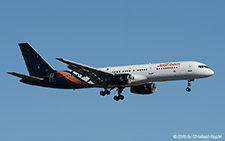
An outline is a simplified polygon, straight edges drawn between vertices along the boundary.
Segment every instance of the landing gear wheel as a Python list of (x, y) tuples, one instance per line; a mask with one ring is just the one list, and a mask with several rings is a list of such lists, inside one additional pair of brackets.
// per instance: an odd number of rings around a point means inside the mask
[(122, 95), (118, 95), (120, 96), (115, 96), (112, 98), (116, 101), (123, 100), (124, 98), (124, 96)]
[(192, 91), (191, 90), (191, 88), (187, 87), (186, 90), (188, 92)]
[(107, 90), (101, 91), (100, 92), (101, 97), (102, 96), (109, 95), (111, 92), (110, 91), (106, 89)]
[(118, 97), (121, 101), (122, 99), (123, 101), (124, 97), (123, 95), (119, 95)]
[(105, 92), (104, 91), (100, 91), (100, 94), (101, 96), (105, 96)]
[(118, 96), (114, 96), (113, 98), (115, 101), (119, 101), (119, 97)]
[(111, 92), (109, 90), (105, 90), (104, 92), (105, 94), (110, 95)]

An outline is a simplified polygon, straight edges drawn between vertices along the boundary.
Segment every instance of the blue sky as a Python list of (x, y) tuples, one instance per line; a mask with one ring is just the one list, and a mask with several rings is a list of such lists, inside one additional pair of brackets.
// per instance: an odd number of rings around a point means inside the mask
[[(136, 1), (84, 1), (80, 2), (70, 1), (15, 1), (0, 2), (0, 35), (1, 45), (0, 60), (1, 64), (0, 81), (1, 85), (0, 104), (0, 140), (9, 141), (47, 141), (51, 140), (58, 141), (64, 140), (71, 141), (101, 140), (105, 141), (124, 140), (134, 141), (139, 140), (145, 141), (154, 140), (173, 140), (173, 135), (183, 134), (190, 135), (197, 134), (212, 135), (225, 135), (224, 89), (224, 72), (225, 20), (224, 16), (225, 10), (225, 2), (221, 0), (214, 1), (210, 0), (204, 0)], [(203, 62), (215, 71), (215, 76), (206, 79), (196, 80), (193, 84), (191, 94), (185, 91), (187, 81), (164, 82), (156, 83), (157, 91), (152, 95), (144, 96), (131, 94), (128, 88), (124, 90), (125, 101), (115, 102), (112, 98), (116, 93), (115, 89), (110, 96), (102, 97), (98, 94), (101, 89), (65, 90), (60, 90), (30, 86), (19, 83), (17, 78), (7, 75), (6, 71), (13, 71), (28, 74), (17, 44), (21, 42), (29, 42), (56, 70), (63, 70), (67, 69), (66, 65), (53, 58), (62, 57), (94, 67), (114, 66), (164, 62), (190, 60)]]

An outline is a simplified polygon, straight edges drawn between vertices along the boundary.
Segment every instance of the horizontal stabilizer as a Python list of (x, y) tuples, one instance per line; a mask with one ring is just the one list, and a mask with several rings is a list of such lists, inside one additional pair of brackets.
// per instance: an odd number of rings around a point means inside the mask
[(7, 72), (8, 74), (21, 78), (25, 80), (39, 81), (45, 80), (42, 78), (41, 78), (33, 76), (28, 76), (26, 75), (13, 72)]

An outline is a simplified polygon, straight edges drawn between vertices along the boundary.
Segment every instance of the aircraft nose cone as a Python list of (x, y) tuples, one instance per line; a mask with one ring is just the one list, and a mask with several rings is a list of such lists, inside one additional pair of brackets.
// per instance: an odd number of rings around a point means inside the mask
[(214, 71), (210, 69), (208, 72), (209, 77), (210, 76), (214, 75)]

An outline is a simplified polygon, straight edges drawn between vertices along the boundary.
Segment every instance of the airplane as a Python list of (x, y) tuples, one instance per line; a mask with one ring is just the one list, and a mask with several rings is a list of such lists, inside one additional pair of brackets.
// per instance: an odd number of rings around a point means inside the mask
[(116, 88), (119, 94), (112, 98), (116, 101), (123, 100), (124, 96), (121, 94), (125, 87), (130, 87), (130, 93), (145, 95), (152, 94), (156, 91), (156, 86), (154, 82), (167, 81), (183, 80), (187, 80), (188, 84), (186, 91), (191, 92), (191, 82), (195, 80), (212, 76), (214, 73), (214, 71), (202, 63), (193, 61), (171, 62), (167, 63), (161, 63), (138, 65), (133, 65), (113, 67), (96, 68), (85, 65), (78, 63), (62, 58), (56, 58), (57, 60), (62, 62), (68, 65), (69, 70), (63, 71), (58, 71), (53, 69), (32, 47), (27, 43), (18, 43), (23, 56), (29, 75), (26, 75), (14, 72), (7, 72), (7, 73), (17, 77), (21, 78), (20, 82), (31, 85), (33, 85), (52, 88), (67, 89), (96, 88), (103, 88), (103, 90), (99, 92), (101, 96), (109, 95), (112, 89)]

